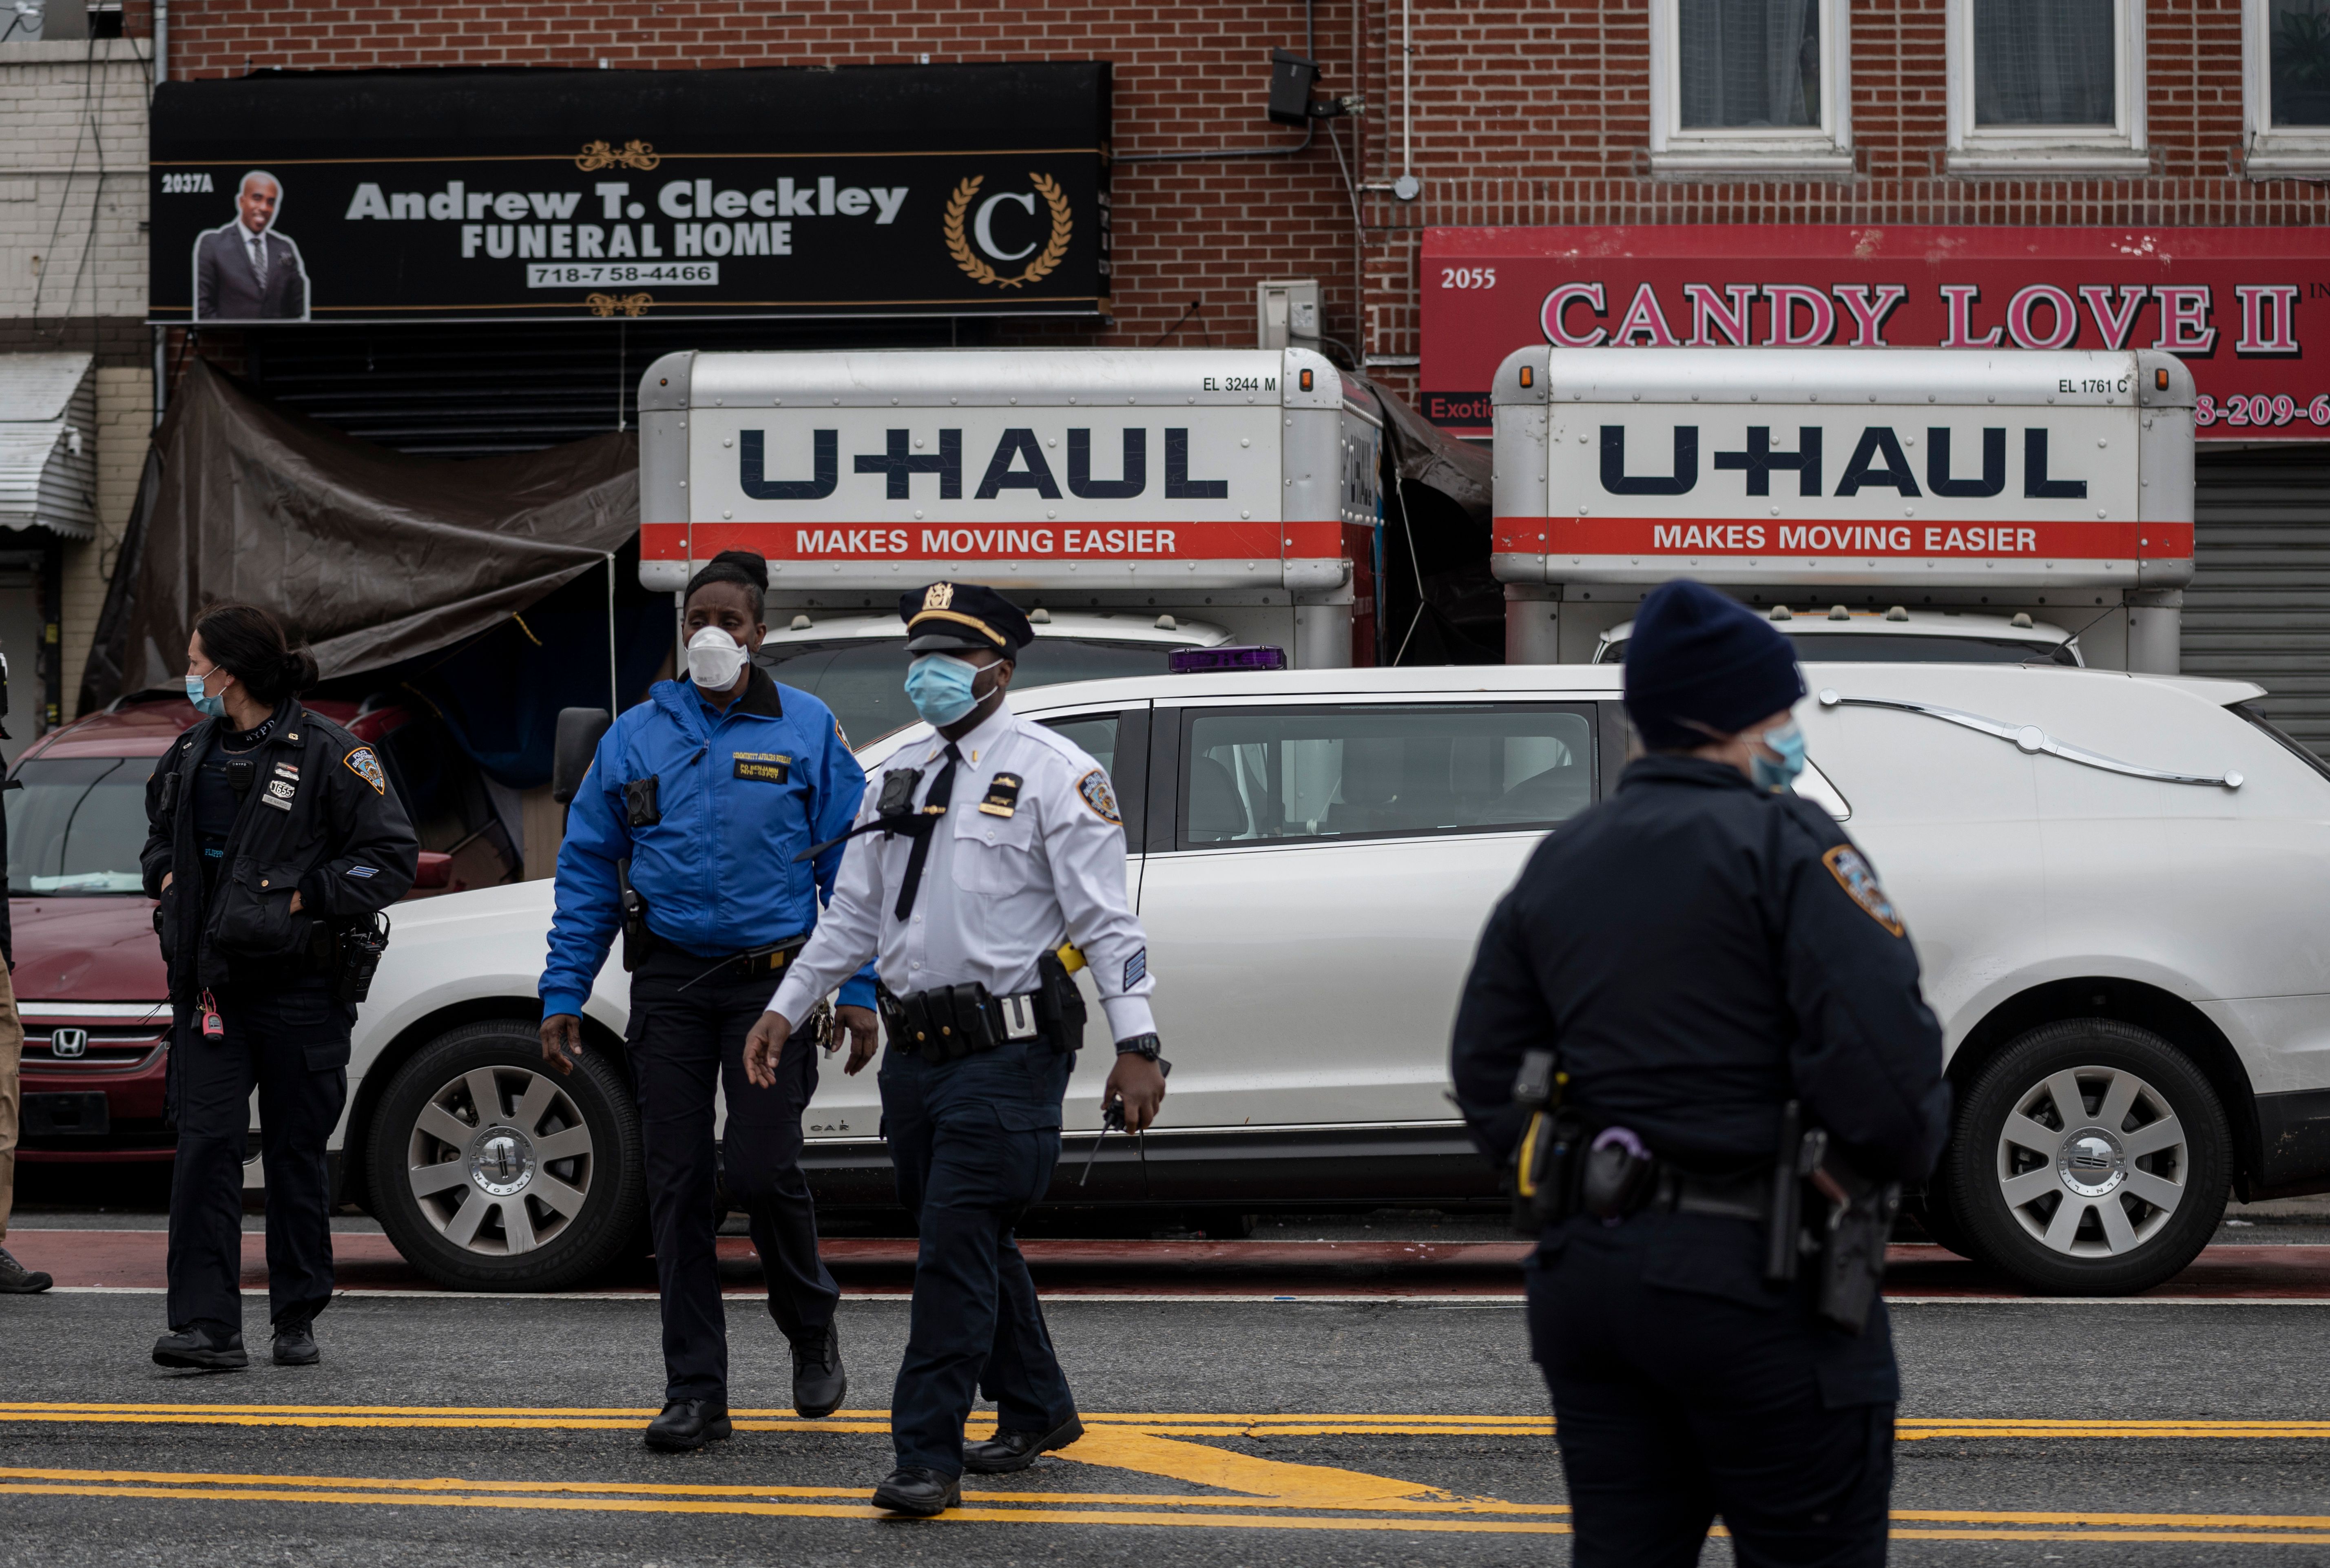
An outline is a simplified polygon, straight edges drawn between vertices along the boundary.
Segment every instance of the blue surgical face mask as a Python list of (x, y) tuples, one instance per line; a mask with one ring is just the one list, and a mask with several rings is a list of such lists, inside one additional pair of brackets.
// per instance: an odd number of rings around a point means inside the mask
[(1778, 754), (1779, 761), (1769, 760), (1751, 746), (1750, 755), (1753, 781), (1757, 789), (1771, 792), (1788, 787), (1805, 767), (1806, 741), (1799, 726), (1794, 720), (1764, 732), (1759, 738), (1762, 746)]
[(942, 654), (921, 655), (910, 666), (904, 686), (914, 709), (923, 719), (935, 726), (942, 727), (962, 719), (977, 706), (974, 691), (979, 667), (962, 659)]
[(207, 677), (189, 674), (184, 678), (187, 699), (198, 713), (209, 717), (224, 717), (226, 711), (223, 697), (207, 694), (204, 688)]

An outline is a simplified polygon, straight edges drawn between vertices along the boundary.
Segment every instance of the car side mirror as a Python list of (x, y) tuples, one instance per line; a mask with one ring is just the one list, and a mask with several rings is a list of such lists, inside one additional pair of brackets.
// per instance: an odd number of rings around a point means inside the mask
[(421, 851), (418, 855), (418, 866), (412, 886), (417, 890), (434, 890), (450, 887), (452, 878), (452, 857), (449, 853)]
[(572, 801), (587, 773), (600, 741), (611, 725), (611, 714), (603, 708), (570, 707), (560, 710), (556, 721), (552, 784), (553, 801), (564, 806)]

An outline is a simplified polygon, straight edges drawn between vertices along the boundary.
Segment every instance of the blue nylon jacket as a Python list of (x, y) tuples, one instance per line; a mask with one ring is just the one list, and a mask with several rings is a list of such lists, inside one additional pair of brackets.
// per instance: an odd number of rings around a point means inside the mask
[[(812, 930), (842, 858), (842, 845), (798, 864), (795, 854), (848, 831), (861, 803), (866, 781), (830, 710), (812, 694), (776, 685), (756, 666), (746, 690), (716, 716), (686, 680), (657, 683), (646, 702), (620, 714), (602, 739), (571, 808), (556, 871), (554, 915), (540, 989), (545, 1016), (580, 1013), (621, 922), (616, 864), (629, 857), (632, 884), (647, 900), (650, 930), (683, 949), (709, 957), (763, 948)], [(623, 785), (655, 778), (660, 821), (631, 827)], [(840, 1003), (871, 1008), (876, 1003), (871, 966), (841, 987)]]

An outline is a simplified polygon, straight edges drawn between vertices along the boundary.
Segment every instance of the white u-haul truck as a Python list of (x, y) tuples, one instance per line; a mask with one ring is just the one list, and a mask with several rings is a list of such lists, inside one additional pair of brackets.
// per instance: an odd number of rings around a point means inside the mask
[(1687, 575), (1768, 603), (1794, 597), (1797, 612), (1836, 600), (1933, 617), (2029, 615), (2077, 628), (2110, 621), (2088, 662), (2175, 674), (2182, 599), (2193, 560), (2193, 382), (2169, 353), (1935, 350), (1566, 348), (1539, 345), (1510, 354), (1495, 378), (1494, 575), (1506, 585), (1508, 663), (1583, 662), (1651, 583)]
[(901, 592), (937, 579), (979, 580), (1046, 611), (1103, 609), (1195, 619), (1227, 628), (1234, 641), (1281, 647), (1298, 668), (1373, 663), (1381, 417), (1371, 397), (1314, 352), (1068, 350), (678, 353), (657, 360), (640, 383), (642, 583), (672, 592), (722, 548), (754, 549), (770, 562), (772, 626), (786, 624), (775, 611), (892, 613)]

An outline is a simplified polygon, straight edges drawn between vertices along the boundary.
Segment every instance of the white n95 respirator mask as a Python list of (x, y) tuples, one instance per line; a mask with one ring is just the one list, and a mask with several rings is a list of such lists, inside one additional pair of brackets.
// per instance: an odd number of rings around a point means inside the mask
[(716, 627), (706, 627), (696, 634), (687, 644), (687, 665), (690, 680), (702, 692), (725, 692), (734, 685), (749, 658), (746, 650), (727, 632)]

